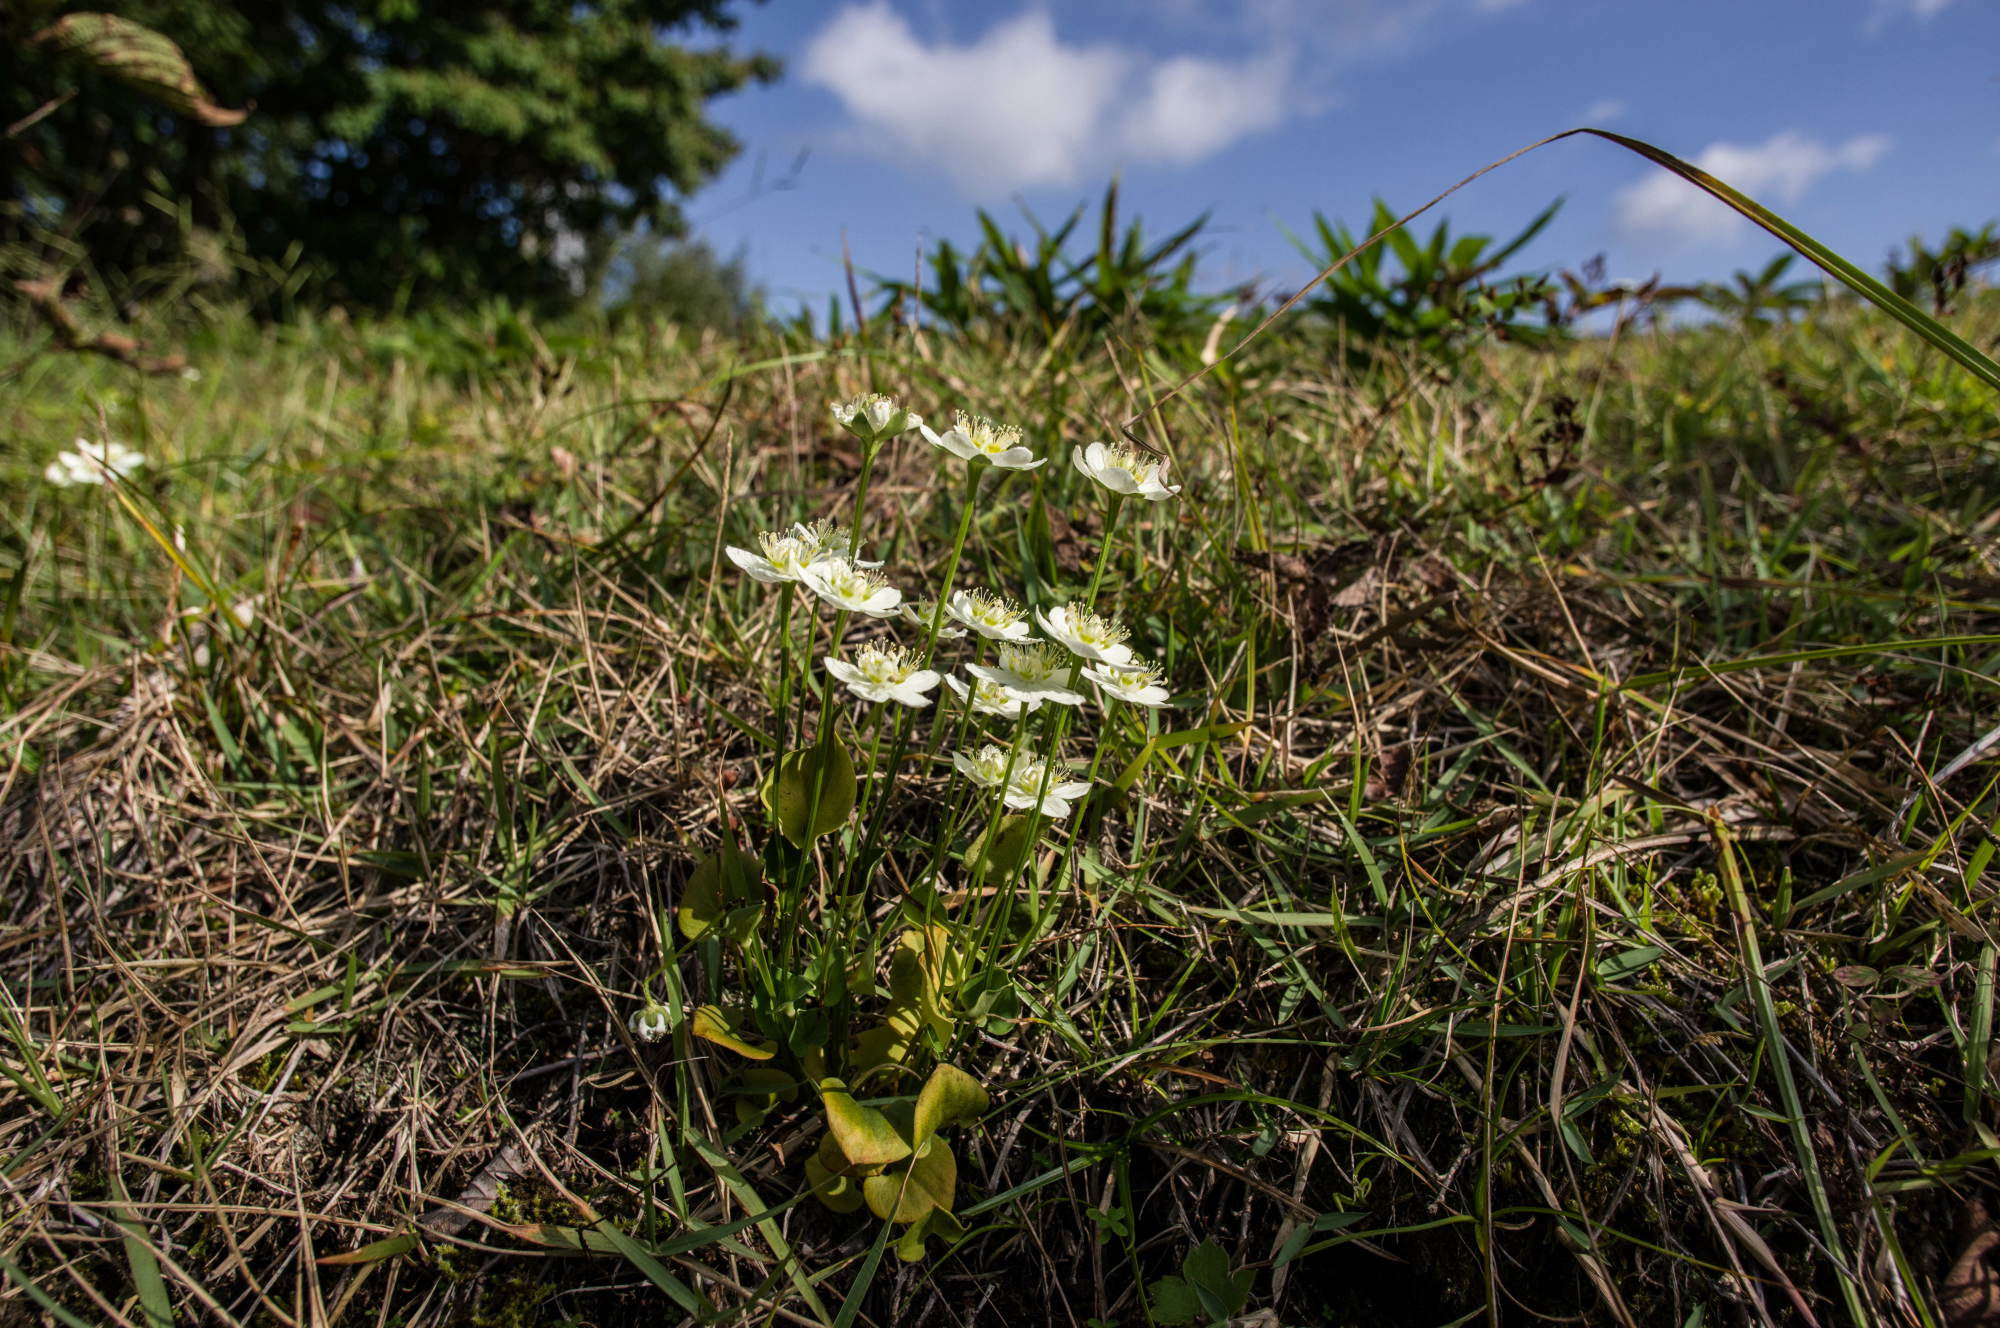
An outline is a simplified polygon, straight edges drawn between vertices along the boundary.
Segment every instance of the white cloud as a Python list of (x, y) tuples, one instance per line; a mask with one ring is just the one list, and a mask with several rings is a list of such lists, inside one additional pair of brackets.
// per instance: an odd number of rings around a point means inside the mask
[[(1783, 131), (1759, 146), (1715, 143), (1693, 159), (1693, 164), (1762, 203), (1795, 204), (1816, 181), (1835, 170), (1862, 172), (1870, 170), (1890, 148), (1893, 140), (1882, 134), (1859, 135), (1833, 147), (1793, 131)], [(1680, 178), (1655, 168), (1656, 172), (1620, 191), (1615, 200), (1616, 217), (1622, 230), (1663, 236), (1681, 246), (1722, 243), (1737, 237), (1750, 224), (1720, 202)]]
[(1582, 120), (1583, 125), (1595, 127), (1620, 118), (1627, 112), (1628, 105), (1624, 100), (1613, 98), (1600, 100), (1594, 103), (1584, 112)]
[(810, 42), (800, 63), (805, 80), (834, 92), (853, 119), (852, 141), (866, 150), (944, 171), (969, 195), (989, 198), (1023, 186), (1073, 183), (1086, 175), (1124, 162), (1191, 163), (1280, 121), (1300, 104), (1290, 97), (1292, 57), (1277, 49), (1239, 60), (1185, 54), (1162, 59), (1109, 43), (1065, 45), (1048, 12), (1032, 8), (993, 26), (968, 44), (925, 43), (885, 0), (846, 5)]
[(1875, 0), (1868, 28), (1871, 32), (1878, 31), (1891, 20), (1907, 14), (1922, 22), (1927, 22), (1945, 10), (1955, 0)]
[(1183, 165), (1207, 157), (1238, 139), (1278, 124), (1284, 117), (1284, 95), (1289, 82), (1289, 61), (1277, 54), (1249, 61), (1229, 62), (1186, 56), (1166, 60), (1146, 73), (1144, 93), (1118, 110), (1115, 119), (1115, 139), (1119, 146), (1139, 158)]

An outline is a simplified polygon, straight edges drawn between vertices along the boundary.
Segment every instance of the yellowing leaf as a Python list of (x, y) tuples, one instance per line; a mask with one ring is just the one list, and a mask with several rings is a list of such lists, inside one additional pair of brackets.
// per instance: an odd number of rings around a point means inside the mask
[(956, 1162), (951, 1150), (942, 1140), (933, 1140), (929, 1148), (911, 1160), (909, 1166), (887, 1174), (867, 1178), (862, 1184), (863, 1194), (870, 1209), (878, 1218), (903, 1224), (920, 1222), (935, 1209), (950, 1210), (954, 1201), (956, 1181)]
[(849, 1166), (862, 1167), (886, 1165), (910, 1156), (912, 1148), (883, 1113), (857, 1103), (837, 1080), (829, 1080), (830, 1087), (823, 1087), (823, 1101), (829, 1132)]
[(773, 1043), (751, 1042), (739, 1033), (735, 1017), (716, 1006), (706, 1005), (695, 1009), (690, 1021), (690, 1030), (694, 1036), (724, 1047), (752, 1060), (769, 1060), (776, 1054), (777, 1048)]
[(808, 1184), (815, 1196), (827, 1207), (837, 1213), (851, 1213), (859, 1209), (864, 1201), (861, 1185), (851, 1178), (828, 1169), (816, 1155), (807, 1157), (805, 1168)]
[(967, 1073), (949, 1065), (939, 1065), (933, 1071), (921, 1090), (915, 1106), (911, 1143), (920, 1149), (940, 1128), (960, 1121), (974, 1119), (985, 1112), (990, 1102), (988, 1092)]

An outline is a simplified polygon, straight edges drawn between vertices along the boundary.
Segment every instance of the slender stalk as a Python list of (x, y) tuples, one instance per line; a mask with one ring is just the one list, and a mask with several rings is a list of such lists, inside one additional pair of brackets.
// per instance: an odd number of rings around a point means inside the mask
[[(816, 738), (819, 758), (809, 798), (804, 826), (805, 838), (784, 902), (788, 916), (795, 917), (798, 904), (803, 895), (806, 875), (813, 857), (816, 838), (811, 831), (817, 821), (824, 794), (826, 775), (834, 742), (834, 687), (830, 680), (822, 689), (819, 725)], [(858, 555), (861, 545), (861, 524), (874, 463), (885, 440), (871, 439), (863, 443), (863, 458), (850, 525), (850, 556)], [(836, 615), (827, 653), (837, 653), (851, 614), (843, 609)], [(794, 951), (798, 935), (796, 928), (786, 932), (785, 945), (788, 959)], [(825, 881), (821, 881), (823, 915)]]
[[(1090, 583), (1084, 599), (1085, 611), (1093, 610), (1104, 572), (1112, 557), (1112, 542), (1124, 505), (1118, 497), (1108, 499), (1103, 539)], [(1070, 707), (1065, 706), (1052, 722), (1048, 745), (1044, 755), (1046, 763), (1041, 786), (1037, 793), (1038, 803), (1030, 814), (1037, 818), (1031, 829), (1031, 837), (1039, 832), (1039, 799), (1045, 796), (1055, 777), (1061, 745), (1068, 726)], [(1072, 669), (1069, 681), (1070, 691), (1081, 691), (1084, 662), (1080, 657)]]
[[(944, 607), (954, 589), (955, 577), (970, 530), (980, 476), (980, 471), (968, 462), (965, 486), (954, 543), (946, 564), (940, 589), (933, 610), (921, 658), (924, 667), (934, 667), (936, 646), (942, 627)], [(885, 782), (866, 827), (860, 850), (854, 857), (857, 862), (869, 861), (899, 777), (914, 714), (899, 715)], [(968, 695), (965, 714), (969, 717), (971, 700)]]
[[(793, 714), (790, 707), (792, 671), (795, 663), (803, 670), (806, 662), (794, 659), (795, 653), (792, 640), (793, 588), (790, 583), (782, 583), (779, 588), (780, 604), (781, 663), (777, 694), (777, 737), (783, 750), (788, 750), (797, 741), (799, 716)], [(805, 683), (801, 675), (801, 692)]]

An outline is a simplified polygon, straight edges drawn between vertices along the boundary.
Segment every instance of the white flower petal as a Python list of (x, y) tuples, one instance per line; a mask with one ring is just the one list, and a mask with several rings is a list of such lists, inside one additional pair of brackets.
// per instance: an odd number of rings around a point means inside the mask
[(725, 546), (724, 552), (731, 562), (755, 579), (766, 584), (788, 581), (794, 579), (781, 572), (768, 560), (748, 550), (733, 546)]

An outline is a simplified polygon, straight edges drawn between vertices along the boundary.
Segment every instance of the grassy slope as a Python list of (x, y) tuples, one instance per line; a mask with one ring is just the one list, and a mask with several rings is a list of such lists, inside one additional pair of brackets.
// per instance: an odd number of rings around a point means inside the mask
[[(951, 1058), (987, 1081), (996, 1105), (958, 1144), (966, 1244), (881, 1273), (858, 1302), (867, 1323), (1146, 1322), (1141, 1288), (1210, 1236), (1256, 1273), (1249, 1304), (1288, 1324), (1432, 1323), (1564, 1313), (1603, 1323), (1774, 1322), (1935, 1309), (1967, 1200), (1988, 1185), (1993, 970), (1991, 761), (1942, 772), (1995, 723), (1994, 642), (1900, 644), (2000, 632), (1995, 414), (1976, 388), (1876, 318), (1843, 312), (1753, 339), (1719, 330), (1353, 383), (1328, 359), (1270, 343), (1166, 409), (1162, 433), (1190, 487), (1115, 556), (1105, 594), (1168, 663), (1181, 698), (1160, 728), (1247, 727), (1171, 749), (1082, 813), (1050, 904), (978, 961), (1010, 973), (1024, 1018), (960, 1034)], [(145, 1318), (137, 1295), (246, 1322), (661, 1322), (653, 1272), (578, 1231), (603, 1216), (652, 1245), (796, 1196), (817, 1118), (793, 1108), (739, 1133), (719, 1092), (729, 1058), (703, 1043), (632, 1044), (624, 1021), (673, 936), (666, 914), (728, 805), (754, 825), (776, 659), (775, 599), (717, 562), (721, 541), (851, 504), (855, 457), (827, 431), (823, 402), (869, 385), (852, 346), (716, 381), (739, 352), (642, 338), (474, 356), (449, 373), (381, 332), (220, 333), (197, 384), (140, 380), (78, 359), (34, 359), (0, 405), (6, 610), (0, 788), (0, 1254), (83, 1322)], [(1129, 352), (1046, 372), (1033, 354), (928, 346), (877, 352), (876, 383), (936, 415), (963, 404), (1022, 422), (1036, 439), (1100, 437), (1163, 377)], [(841, 1303), (873, 1231), (809, 1202), (653, 1265), (749, 1322)], [(1079, 477), (1057, 464), (982, 504), (967, 574), (1041, 597), (1086, 578), (1097, 546)], [(254, 627), (161, 633), (204, 594), (106, 493), (47, 490), (39, 465), (97, 417), (156, 460), (133, 496), (226, 600), (262, 595)], [(873, 479), (868, 537), (904, 586), (934, 577), (950, 537), (955, 472), (906, 441)], [(913, 762), (898, 792), (899, 845), (868, 903), (881, 934), (955, 788), (947, 766)], [(428, 1214), (423, 1242), (367, 1264), (313, 1262), (399, 1235)], [(1117, 773), (1144, 737), (1114, 714), (1096, 738)]]

